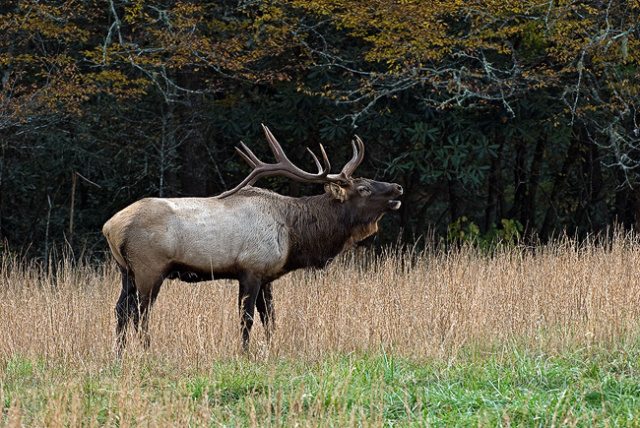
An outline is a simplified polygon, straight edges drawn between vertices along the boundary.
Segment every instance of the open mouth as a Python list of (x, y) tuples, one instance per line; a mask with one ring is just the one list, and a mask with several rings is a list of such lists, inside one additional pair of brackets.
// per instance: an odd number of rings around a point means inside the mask
[(397, 210), (399, 209), (401, 205), (401, 201), (395, 200), (391, 200), (390, 202), (389, 200), (388, 206), (390, 210)]

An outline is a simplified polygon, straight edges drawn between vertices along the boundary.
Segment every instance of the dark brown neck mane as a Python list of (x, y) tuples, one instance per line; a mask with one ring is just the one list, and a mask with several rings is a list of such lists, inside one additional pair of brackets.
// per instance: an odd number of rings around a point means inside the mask
[(353, 207), (346, 203), (341, 203), (333, 199), (330, 195), (325, 193), (321, 195), (295, 199), (295, 203), (288, 205), (287, 209), (286, 220), (290, 238), (289, 247), (289, 256), (284, 268), (287, 272), (293, 270), (306, 267), (322, 268), (345, 249), (375, 232), (378, 228), (375, 219), (373, 224), (369, 223), (356, 222), (357, 216), (352, 213)]

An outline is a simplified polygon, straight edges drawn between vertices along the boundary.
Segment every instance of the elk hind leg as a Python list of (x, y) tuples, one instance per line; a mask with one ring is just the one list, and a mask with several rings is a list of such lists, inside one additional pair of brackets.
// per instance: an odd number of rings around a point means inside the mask
[(139, 310), (140, 330), (142, 342), (145, 349), (148, 349), (150, 345), (150, 338), (148, 322), (149, 322), (149, 312), (158, 295), (164, 278), (160, 275), (159, 277), (146, 279), (143, 286), (142, 281), (139, 287), (140, 290), (139, 295)]
[(274, 313), (272, 301), (272, 283), (265, 283), (260, 289), (256, 302), (256, 306), (261, 318), (265, 331), (267, 342), (270, 342), (274, 323)]
[(132, 271), (124, 267), (120, 266), (122, 281), (122, 290), (115, 307), (115, 313), (117, 322), (116, 329), (116, 334), (119, 350), (123, 350), (126, 345), (126, 336), (128, 324), (132, 319), (136, 330), (139, 320), (139, 301), (138, 294), (135, 283), (135, 278)]

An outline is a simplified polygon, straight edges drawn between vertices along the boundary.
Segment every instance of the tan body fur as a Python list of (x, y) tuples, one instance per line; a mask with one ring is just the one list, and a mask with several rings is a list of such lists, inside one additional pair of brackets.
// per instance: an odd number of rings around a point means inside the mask
[[(267, 200), (238, 197), (221, 200), (216, 198), (189, 198), (171, 199), (149, 198), (138, 201), (114, 215), (103, 227), (103, 232), (118, 263), (124, 267), (131, 267), (139, 281), (144, 271), (153, 276), (166, 273), (175, 263), (187, 266), (198, 272), (218, 274), (234, 274), (239, 269), (262, 272), (265, 277), (275, 276), (282, 269), (288, 252), (287, 230), (277, 225), (285, 223), (281, 213), (270, 208)], [(136, 254), (135, 258), (124, 259), (128, 254)], [(270, 192), (272, 197), (283, 198)]]

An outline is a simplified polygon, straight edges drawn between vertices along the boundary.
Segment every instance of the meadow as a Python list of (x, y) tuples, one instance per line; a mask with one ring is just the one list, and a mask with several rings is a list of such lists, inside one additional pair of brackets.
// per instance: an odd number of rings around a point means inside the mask
[(194, 284), (166, 281), (150, 317), (151, 347), (146, 351), (133, 336), (125, 355), (115, 353), (115, 320), (113, 309), (120, 290), (120, 276), (113, 261), (78, 265), (64, 260), (47, 267), (4, 253), (0, 268), (0, 426), (541, 426), (640, 426), (640, 240), (632, 234), (614, 233), (610, 238), (577, 242), (567, 238), (539, 247), (500, 246), (489, 252), (466, 246), (452, 250), (389, 249), (380, 254), (364, 251), (346, 253), (323, 271), (296, 271), (275, 283), (276, 331), (269, 344), (259, 322), (255, 323), (249, 352), (241, 352), (237, 306), (237, 282), (219, 281)]

